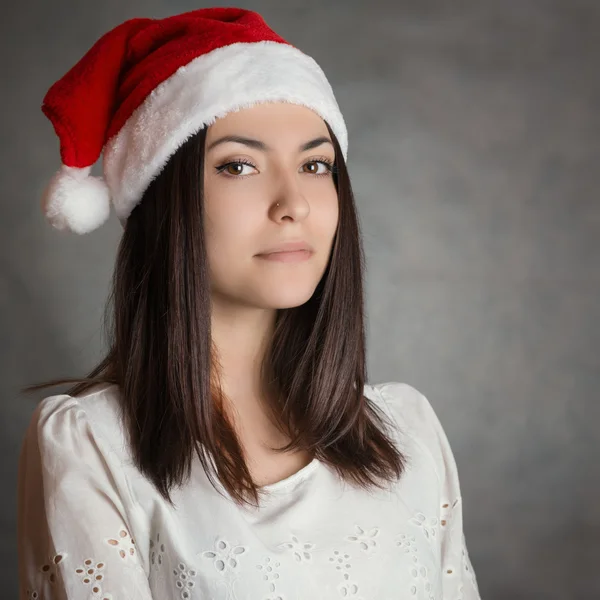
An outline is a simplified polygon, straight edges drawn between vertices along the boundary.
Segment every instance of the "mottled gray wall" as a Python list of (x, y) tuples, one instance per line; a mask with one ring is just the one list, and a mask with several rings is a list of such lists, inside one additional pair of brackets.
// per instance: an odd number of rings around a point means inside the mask
[[(600, 597), (600, 446), (597, 433), (600, 425), (600, 204), (598, 199), (600, 147), (600, 3), (593, 0), (324, 1), (238, 1), (238, 5), (259, 10), (276, 30), (319, 60), (332, 82), (350, 131), (349, 166), (361, 215), (367, 258), (367, 295), (370, 381), (408, 381), (428, 396), (444, 424), (458, 462), (464, 496), (466, 537), (484, 600), (589, 599)], [(44, 93), (104, 32), (130, 16), (161, 17), (203, 6), (196, 2), (30, 0), (5, 8), (0, 40), (5, 74), (1, 93), (0, 264), (0, 315), (3, 475), (0, 554), (1, 598), (16, 598), (15, 484), (18, 449), (36, 397), (19, 397), (18, 386), (50, 377), (85, 373), (102, 354), (101, 318), (120, 228), (115, 218), (88, 236), (62, 235), (43, 222), (37, 198), (59, 163), (58, 141), (39, 107)]]

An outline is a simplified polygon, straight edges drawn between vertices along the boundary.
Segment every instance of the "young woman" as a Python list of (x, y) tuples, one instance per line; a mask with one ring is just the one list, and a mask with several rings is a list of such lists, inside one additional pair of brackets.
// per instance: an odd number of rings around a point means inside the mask
[[(19, 464), (19, 574), (21, 599), (232, 600), (332, 598), (478, 600), (477, 583), (465, 544), (458, 472), (446, 435), (429, 401), (408, 383), (366, 383), (363, 301), (363, 255), (357, 215), (346, 167), (347, 131), (331, 88), (317, 63), (273, 32), (257, 13), (235, 8), (200, 9), (162, 20), (132, 19), (106, 34), (47, 94), (42, 107), (60, 137), (62, 165), (44, 192), (43, 213), (56, 228), (84, 234), (108, 218), (111, 201), (124, 229), (118, 252), (111, 296), (110, 348), (104, 360), (84, 379), (59, 380), (26, 389), (74, 382), (67, 393), (45, 397), (35, 410), (25, 437)], [(103, 152), (103, 178), (89, 176), (90, 168)]]

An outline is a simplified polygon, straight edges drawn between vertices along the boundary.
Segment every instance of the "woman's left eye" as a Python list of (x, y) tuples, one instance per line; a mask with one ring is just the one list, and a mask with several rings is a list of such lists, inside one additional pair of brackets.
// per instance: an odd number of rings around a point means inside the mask
[[(313, 168), (309, 171), (304, 171), (318, 176), (325, 175), (329, 175), (333, 170), (333, 165), (329, 161), (323, 160), (315, 160), (304, 163), (303, 167), (309, 166)], [(319, 165), (324, 168), (319, 171)]]

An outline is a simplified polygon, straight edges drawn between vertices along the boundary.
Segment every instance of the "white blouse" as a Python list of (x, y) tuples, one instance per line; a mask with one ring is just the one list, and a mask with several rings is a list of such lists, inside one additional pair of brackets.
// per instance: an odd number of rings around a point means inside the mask
[(385, 490), (363, 491), (345, 484), (330, 467), (316, 459), (290, 477), (262, 488), (271, 492), (259, 509), (237, 506), (217, 480), (225, 498), (214, 490), (197, 457), (188, 484), (171, 492), (176, 508), (171, 507), (134, 465), (117, 415), (118, 385), (100, 384), (77, 398), (65, 394), (46, 397), (36, 408), (25, 436), (19, 462), (18, 503), (18, 545), (20, 600), (92, 599), (97, 600), (330, 600), (341, 597), (356, 600), (480, 600), (475, 574), (469, 558), (463, 532), (462, 503), (456, 464), (444, 430), (426, 397), (406, 383), (391, 382), (365, 386), (365, 394), (392, 418), (395, 440), (409, 461), (404, 475)]

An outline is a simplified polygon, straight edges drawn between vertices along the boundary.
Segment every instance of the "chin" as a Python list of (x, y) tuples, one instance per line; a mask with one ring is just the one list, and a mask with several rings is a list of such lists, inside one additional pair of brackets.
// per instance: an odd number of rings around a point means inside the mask
[[(286, 293), (270, 294), (266, 297), (264, 297), (265, 304), (275, 309), (283, 309), (292, 308), (303, 305), (311, 298), (314, 293), (315, 288), (311, 288), (310, 290), (286, 290)], [(283, 292), (283, 289), (278, 291)]]

